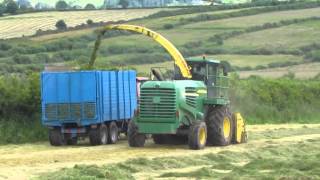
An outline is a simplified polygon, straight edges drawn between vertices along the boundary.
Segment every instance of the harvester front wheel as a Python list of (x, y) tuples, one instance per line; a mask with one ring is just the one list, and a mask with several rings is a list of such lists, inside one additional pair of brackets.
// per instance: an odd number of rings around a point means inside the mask
[(203, 122), (199, 122), (192, 124), (189, 131), (188, 140), (188, 144), (190, 149), (192, 149), (197, 150), (202, 149), (205, 147), (207, 139), (207, 128), (205, 123)]
[(208, 115), (206, 119), (206, 123), (208, 128), (208, 145), (212, 145), (225, 146), (230, 144), (232, 139), (233, 130), (233, 126), (234, 126), (229, 108), (225, 106), (217, 106), (215, 107), (211, 107), (209, 110)]
[(138, 131), (138, 126), (133, 122), (135, 121), (130, 121), (128, 128), (128, 142), (130, 147), (143, 147), (145, 143), (146, 137), (144, 134), (140, 134)]
[(64, 144), (63, 135), (60, 130), (60, 128), (56, 128), (54, 129), (50, 129), (49, 132), (49, 140), (51, 145), (54, 146), (60, 146)]
[(118, 140), (119, 133), (117, 132), (119, 131), (118, 128), (117, 124), (115, 122), (111, 122), (109, 125), (109, 134), (108, 138), (109, 136), (108, 143), (111, 144), (115, 144)]

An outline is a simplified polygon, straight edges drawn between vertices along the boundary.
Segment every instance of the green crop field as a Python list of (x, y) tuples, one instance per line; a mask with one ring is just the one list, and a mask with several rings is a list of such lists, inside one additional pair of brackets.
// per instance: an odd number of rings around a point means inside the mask
[(256, 32), (242, 35), (238, 37), (232, 38), (225, 41), (225, 48), (267, 48), (271, 50), (276, 50), (280, 48), (291, 49), (296, 49), (303, 46), (310, 44), (320, 42), (318, 38), (320, 34), (320, 20), (315, 22), (309, 22), (292, 25), (273, 29)]

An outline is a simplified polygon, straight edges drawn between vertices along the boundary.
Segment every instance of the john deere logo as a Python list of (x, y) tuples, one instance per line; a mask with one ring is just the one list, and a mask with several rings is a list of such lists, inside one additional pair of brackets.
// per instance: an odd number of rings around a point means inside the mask
[(161, 100), (160, 97), (154, 97), (153, 99), (153, 103), (156, 104), (160, 104)]

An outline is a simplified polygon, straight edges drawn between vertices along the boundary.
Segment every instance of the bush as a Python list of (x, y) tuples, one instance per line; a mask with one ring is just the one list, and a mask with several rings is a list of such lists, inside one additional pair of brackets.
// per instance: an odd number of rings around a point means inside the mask
[(67, 29), (67, 25), (64, 20), (60, 20), (56, 22), (56, 25), (55, 25), (58, 30), (66, 30)]
[(11, 49), (12, 47), (10, 44), (3, 42), (1, 43), (0, 44), (0, 50), (5, 51), (7, 51)]
[(320, 107), (320, 101), (317, 100), (320, 98), (320, 82), (316, 81), (300, 80), (287, 78), (273, 79), (265, 79), (255, 76), (245, 80), (241, 80), (237, 77), (233, 77), (231, 80), (231, 88), (230, 93), (233, 110), (242, 112), (244, 117), (251, 123), (255, 124), (258, 123), (279, 123), (302, 122), (308, 123), (309, 122), (315, 121), (320, 117), (320, 113), (317, 108)]
[(313, 61), (315, 61), (320, 62), (320, 50), (316, 50), (312, 51), (306, 55), (307, 58)]
[(172, 24), (166, 23), (168, 24), (164, 24), (163, 27), (165, 29), (173, 29), (174, 27), (174, 25)]
[(42, 53), (38, 53), (40, 54), (36, 54), (35, 57), (34, 62), (39, 63), (43, 63), (41, 64), (48, 63), (50, 62), (50, 57), (46, 54)]
[(14, 55), (13, 57), (13, 61), (18, 64), (30, 64), (31, 62), (31, 60), (29, 56), (23, 55)]
[(89, 19), (88, 18), (87, 23), (88, 25), (92, 25), (94, 23), (93, 20)]

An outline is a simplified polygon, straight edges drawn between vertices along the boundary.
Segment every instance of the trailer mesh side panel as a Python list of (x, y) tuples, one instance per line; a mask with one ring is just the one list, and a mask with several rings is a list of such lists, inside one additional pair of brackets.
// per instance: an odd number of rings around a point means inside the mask
[(94, 119), (96, 116), (96, 105), (97, 104), (88, 102), (88, 103), (79, 103), (51, 104), (46, 104), (45, 107), (45, 117), (49, 120), (71, 120), (90, 119)]

